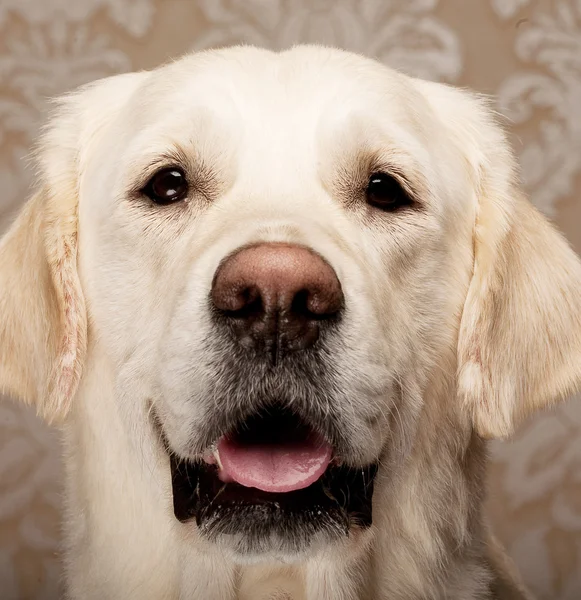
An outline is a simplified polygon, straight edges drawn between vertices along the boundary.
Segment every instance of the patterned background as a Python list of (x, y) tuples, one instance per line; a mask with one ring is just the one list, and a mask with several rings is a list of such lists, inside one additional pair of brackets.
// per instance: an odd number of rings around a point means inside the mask
[[(189, 50), (241, 42), (281, 48), (299, 41), (322, 42), (366, 53), (412, 74), (471, 87), (497, 97), (499, 111), (509, 117), (515, 147), (521, 159), (523, 181), (534, 202), (560, 225), (577, 249), (581, 249), (581, 12), (580, 0), (0, 0), (0, 229), (26, 197), (32, 171), (26, 159), (50, 97), (98, 77), (129, 70), (149, 68)], [(497, 531), (540, 599), (577, 600), (581, 597), (581, 403), (573, 401), (527, 424), (511, 443), (494, 444), (489, 510)], [(1, 600), (58, 599), (60, 479), (58, 439), (29, 412), (9, 402), (0, 403), (0, 596)]]

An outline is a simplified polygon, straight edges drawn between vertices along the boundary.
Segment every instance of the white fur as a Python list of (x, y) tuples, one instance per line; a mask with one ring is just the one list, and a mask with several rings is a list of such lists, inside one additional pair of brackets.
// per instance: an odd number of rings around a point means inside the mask
[[(509, 145), (483, 100), (468, 92), (409, 78), (361, 57), (325, 48), (301, 47), (279, 54), (247, 47), (195, 54), (153, 71), (119, 76), (96, 82), (61, 100), (39, 144), (39, 189), (0, 244), (0, 387), (36, 406), (45, 419), (62, 422), (66, 440), (67, 496), (65, 559), (69, 599), (201, 600), (377, 600), (527, 598), (486, 529), (481, 512), (486, 437), (508, 435), (522, 418), (573, 390), (581, 377), (581, 265), (562, 238), (518, 192)], [(173, 449), (183, 454), (204, 428), (204, 410), (190, 398), (204, 397), (212, 378), (206, 341), (213, 333), (206, 302), (215, 270), (223, 258), (241, 246), (266, 241), (283, 241), (310, 246), (332, 264), (342, 284), (347, 308), (340, 347), (334, 356), (342, 394), (333, 408), (348, 422), (352, 445), (362, 463), (380, 458), (372, 530), (286, 563), (273, 559), (244, 564), (225, 547), (206, 542), (192, 525), (182, 525), (173, 517), (169, 463), (148, 417), (153, 404)], [(193, 173), (207, 170), (213, 180), (181, 206), (152, 207), (135, 192), (167, 154), (179, 154)], [(390, 215), (366, 206), (357, 189), (345, 193), (366, 161), (403, 173), (417, 194), (421, 209)]]

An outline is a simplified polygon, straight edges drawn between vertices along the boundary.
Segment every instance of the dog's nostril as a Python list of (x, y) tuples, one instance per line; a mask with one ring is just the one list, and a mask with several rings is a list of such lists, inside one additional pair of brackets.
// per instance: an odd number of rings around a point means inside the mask
[(221, 298), (217, 304), (221, 305), (223, 311), (233, 318), (241, 318), (262, 312), (262, 299), (258, 288), (252, 286), (250, 287), (244, 287), (239, 290), (233, 290)]
[(243, 249), (226, 259), (217, 270), (211, 293), (211, 298), (215, 308), (230, 321), (234, 334), (246, 348), (250, 343), (257, 349), (264, 349), (276, 358), (282, 350), (296, 350), (308, 348), (318, 340), (320, 324), (337, 316), (343, 306), (343, 296), (340, 283), (334, 271), (327, 262), (307, 248), (281, 244), (264, 244)]
[(327, 298), (317, 290), (303, 289), (296, 293), (292, 300), (290, 308), (290, 312), (296, 315), (315, 320), (323, 320), (333, 316), (338, 313), (341, 307), (338, 302), (329, 302)]
[(310, 293), (308, 289), (303, 289), (296, 293), (292, 301), (291, 306), (291, 312), (308, 316), (312, 314), (314, 317), (315, 313), (311, 313), (311, 311), (309, 308), (309, 299)]

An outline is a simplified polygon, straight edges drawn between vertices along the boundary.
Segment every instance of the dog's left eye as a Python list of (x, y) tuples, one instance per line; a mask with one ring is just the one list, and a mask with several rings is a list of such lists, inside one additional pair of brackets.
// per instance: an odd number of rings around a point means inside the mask
[(385, 211), (394, 211), (404, 206), (408, 206), (412, 204), (411, 198), (398, 180), (394, 177), (388, 174), (379, 172), (372, 174), (369, 179), (366, 191), (366, 199), (369, 204)]
[(181, 169), (173, 167), (162, 169), (154, 174), (142, 190), (144, 194), (157, 204), (161, 205), (165, 205), (180, 201), (186, 197), (188, 190), (188, 185), (185, 175)]

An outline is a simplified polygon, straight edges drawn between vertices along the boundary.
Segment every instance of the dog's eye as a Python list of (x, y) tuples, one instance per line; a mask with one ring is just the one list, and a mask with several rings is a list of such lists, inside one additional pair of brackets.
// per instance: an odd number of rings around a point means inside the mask
[(161, 170), (154, 174), (143, 189), (143, 193), (151, 199), (155, 204), (165, 205), (180, 201), (186, 197), (188, 190), (188, 186), (186, 178), (183, 172), (179, 168), (172, 167)]
[(369, 204), (386, 211), (394, 211), (404, 206), (409, 206), (412, 202), (407, 192), (403, 188), (396, 178), (385, 173), (373, 173), (369, 180), (366, 191), (366, 199)]

